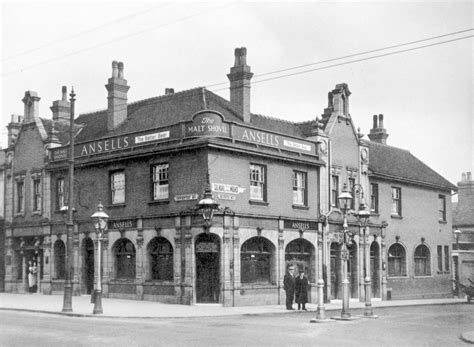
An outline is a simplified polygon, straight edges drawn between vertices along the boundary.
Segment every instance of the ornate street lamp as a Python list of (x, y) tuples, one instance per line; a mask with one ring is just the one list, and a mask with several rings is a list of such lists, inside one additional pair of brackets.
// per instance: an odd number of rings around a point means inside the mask
[(204, 194), (203, 198), (197, 203), (196, 209), (201, 212), (204, 220), (204, 227), (207, 232), (212, 224), (214, 212), (219, 210), (219, 204), (213, 199), (208, 176), (208, 183), (206, 188)]
[(340, 209), (343, 214), (343, 239), (342, 248), (340, 253), (341, 259), (343, 262), (343, 279), (342, 284), (343, 304), (341, 313), (341, 317), (334, 317), (335, 319), (344, 320), (350, 320), (351, 316), (349, 310), (349, 284), (347, 266), (348, 268), (349, 253), (347, 245), (349, 236), (347, 218), (347, 212), (349, 211), (353, 197), (347, 188), (347, 184), (344, 184), (343, 189), (340, 195), (338, 196), (339, 206)]
[(459, 238), (462, 231), (459, 229), (454, 229), (453, 233), (456, 243), (455, 245), (456, 253), (453, 252), (453, 257), (452, 255), (453, 261), (453, 289), (454, 295), (459, 296), (459, 287), (458, 283), (459, 277)]
[(455, 229), (453, 232), (456, 243), (456, 250), (460, 251), (459, 250), (459, 238), (462, 231), (458, 229)]
[(374, 315), (371, 303), (371, 284), (370, 271), (368, 270), (367, 247), (368, 236), (367, 233), (367, 227), (369, 223), (370, 212), (366, 208), (362, 187), (359, 187), (361, 191), (361, 199), (358, 210), (355, 214), (359, 222), (360, 227), (363, 229), (363, 263), (365, 295), (365, 300), (364, 317), (371, 318), (378, 318), (378, 316)]
[(69, 142), (69, 166), (68, 170), (69, 174), (69, 186), (68, 207), (72, 207), (67, 209), (68, 219), (66, 222), (67, 236), (66, 269), (64, 289), (63, 307), (62, 312), (72, 312), (72, 298), (73, 286), (72, 281), (74, 268), (73, 267), (73, 242), (74, 222), (73, 218), (74, 208), (72, 208), (73, 204), (74, 184), (74, 125), (75, 95), (73, 87), (70, 94), (70, 102), (71, 106), (70, 111)]
[(102, 303), (102, 286), (101, 282), (102, 278), (101, 273), (101, 269), (102, 249), (101, 244), (103, 240), (105, 240), (104, 234), (107, 232), (107, 224), (109, 216), (105, 213), (103, 209), (103, 205), (99, 202), (97, 206), (97, 211), (91, 216), (94, 226), (97, 238), (96, 237), (97, 243), (97, 270), (96, 287), (94, 293), (94, 305), (93, 314), (103, 314)]

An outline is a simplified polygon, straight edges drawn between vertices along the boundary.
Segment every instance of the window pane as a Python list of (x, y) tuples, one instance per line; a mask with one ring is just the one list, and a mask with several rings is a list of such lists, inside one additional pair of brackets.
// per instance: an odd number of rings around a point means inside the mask
[(255, 200), (264, 200), (264, 191), (265, 187), (264, 176), (264, 167), (259, 165), (250, 165), (250, 199)]
[(450, 264), (449, 247), (450, 246), (444, 246), (445, 265), (445, 271), (449, 271), (450, 267), (449, 264)]
[(248, 240), (242, 245), (241, 252), (241, 283), (256, 283), (260, 282), (267, 283), (271, 283), (271, 259), (272, 255), (271, 251), (271, 245), (269, 241), (261, 237), (255, 237)]
[(113, 174), (112, 173), (111, 182), (112, 202), (113, 204), (120, 203), (124, 203), (125, 201), (125, 176), (124, 172), (117, 172)]

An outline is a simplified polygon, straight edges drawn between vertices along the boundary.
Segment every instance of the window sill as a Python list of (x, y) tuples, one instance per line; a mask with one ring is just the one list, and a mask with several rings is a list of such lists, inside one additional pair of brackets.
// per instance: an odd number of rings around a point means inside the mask
[(40, 211), (36, 211), (32, 212), (32, 215), (38, 215), (38, 216), (42, 215), (42, 212)]
[(445, 220), (439, 220), (439, 224), (447, 224), (447, 221)]
[(150, 205), (154, 205), (154, 204), (158, 205), (169, 204), (170, 200), (168, 199), (162, 199), (160, 200), (154, 200), (148, 201), (149, 206)]
[(408, 279), (408, 275), (393, 275), (391, 276), (387, 276), (387, 279)]
[(391, 217), (393, 219), (403, 219), (403, 217), (399, 215), (396, 215), (392, 214)]
[(269, 203), (265, 201), (253, 200), (249, 200), (249, 204), (254, 205), (264, 206), (268, 206), (269, 204)]
[(292, 207), (294, 209), (305, 210), (309, 210), (309, 207), (304, 205), (299, 205), (293, 204)]
[(433, 276), (431, 275), (416, 275), (415, 274), (414, 279), (424, 279), (433, 278)]
[(16, 217), (24, 217), (24, 212), (18, 212), (20, 213), (16, 213), (15, 216)]
[(157, 279), (152, 280), (150, 279), (145, 281), (144, 285), (173, 285), (175, 284), (174, 281), (170, 280), (155, 280)]
[(120, 203), (122, 204), (111, 204), (106, 206), (106, 208), (110, 209), (111, 208), (121, 208), (126, 207), (126, 204), (124, 203)]

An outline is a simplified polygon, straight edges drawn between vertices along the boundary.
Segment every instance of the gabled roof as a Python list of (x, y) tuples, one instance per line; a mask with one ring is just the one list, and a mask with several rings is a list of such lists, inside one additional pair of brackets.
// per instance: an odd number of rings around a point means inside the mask
[(457, 190), (457, 187), (448, 181), (409, 152), (410, 151), (370, 141), (363, 141), (369, 145), (370, 152), (369, 163), (369, 169), (372, 175), (394, 179), (398, 179), (416, 184), (421, 184), (438, 187), (444, 189), (453, 190)]

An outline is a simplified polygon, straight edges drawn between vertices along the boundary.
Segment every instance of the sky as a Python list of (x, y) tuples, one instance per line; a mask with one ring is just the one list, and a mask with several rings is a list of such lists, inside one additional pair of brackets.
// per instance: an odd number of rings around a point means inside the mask
[[(247, 47), (247, 64), (252, 68), (251, 112), (296, 122), (311, 120), (322, 114), (327, 104), (327, 93), (340, 83), (347, 83), (351, 92), (349, 110), (355, 124), (365, 134), (370, 132), (373, 114), (383, 114), (385, 127), (389, 135), (387, 143), (409, 151), (454, 184), (460, 181), (462, 172), (474, 171), (473, 72), (473, 6), (471, 1), (416, 1), (251, 2), (229, 1), (199, 3), (189, 2), (28, 2), (19, 3), (1, 3), (1, 91), (0, 146), (6, 148), (7, 132), (6, 127), (12, 114), (23, 114), (22, 99), (26, 90), (36, 91), (40, 97), (40, 117), (52, 118), (49, 106), (61, 97), (61, 86), (74, 87), (76, 95), (76, 114), (107, 108), (107, 92), (104, 86), (111, 75), (111, 62), (115, 60), (124, 62), (124, 75), (130, 86), (128, 101), (132, 102), (164, 94), (165, 88), (173, 88), (177, 91), (203, 86), (227, 99), (229, 95), (227, 74), (234, 62), (234, 47)], [(280, 73), (267, 73), (294, 68)]]

